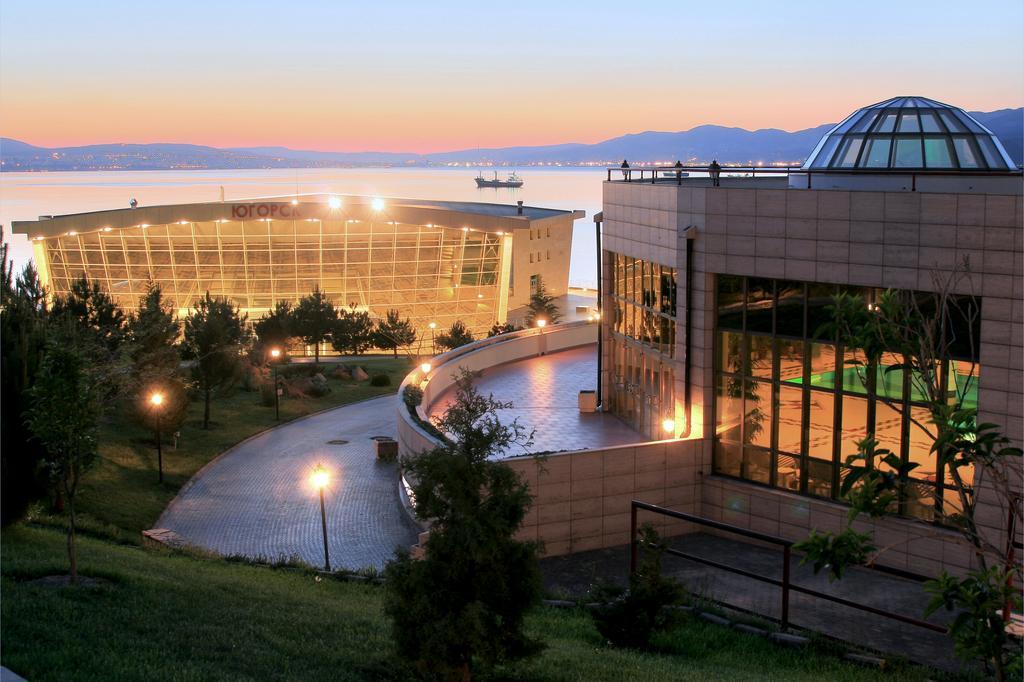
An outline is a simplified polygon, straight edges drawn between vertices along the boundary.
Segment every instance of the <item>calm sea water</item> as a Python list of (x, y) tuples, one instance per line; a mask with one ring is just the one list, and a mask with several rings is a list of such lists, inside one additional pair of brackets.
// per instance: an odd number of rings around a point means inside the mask
[[(601, 169), (523, 169), (518, 172), (526, 182), (521, 189), (477, 189), (473, 180), (475, 169), (308, 169), (188, 171), (0, 173), (0, 222), (4, 227), (17, 268), (32, 258), (32, 249), (25, 235), (10, 235), (8, 228), (12, 220), (32, 220), (41, 215), (66, 214), (125, 207), (133, 196), (143, 205), (219, 201), (222, 186), (227, 200), (296, 193), (330, 192), (439, 200), (470, 201), (513, 204), (519, 199), (530, 205), (562, 209), (583, 209), (588, 216), (576, 222), (569, 279), (572, 286), (596, 287), (596, 251), (592, 216), (601, 208), (601, 183), (606, 174)], [(511, 171), (499, 168), (499, 178)]]

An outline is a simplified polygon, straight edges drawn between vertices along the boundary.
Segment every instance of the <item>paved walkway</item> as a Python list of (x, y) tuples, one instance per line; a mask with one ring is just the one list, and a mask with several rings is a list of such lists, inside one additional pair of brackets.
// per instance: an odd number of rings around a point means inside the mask
[[(578, 391), (596, 389), (597, 367), (596, 344), (500, 365), (485, 372), (475, 385), (482, 394), (492, 393), (497, 400), (512, 402), (512, 409), (499, 411), (499, 419), (506, 424), (517, 418), (527, 430), (535, 429), (534, 444), (527, 452), (536, 453), (597, 448), (645, 441), (643, 437), (613, 415), (604, 413), (580, 414), (578, 407)], [(431, 416), (442, 415), (454, 397), (454, 389), (449, 389), (435, 400)], [(510, 456), (526, 454), (526, 451), (511, 451)]]
[[(186, 542), (224, 554), (273, 559), (294, 556), (315, 566), (323, 566), (323, 546), (318, 496), (309, 483), (310, 470), (320, 461), (332, 473), (325, 499), (332, 568), (358, 569), (370, 566), (382, 568), (397, 547), (414, 545), (418, 531), (399, 502), (397, 465), (376, 462), (371, 435), (396, 436), (394, 396), (386, 396), (332, 410), (270, 430), (228, 451), (194, 477), (164, 512), (155, 527), (175, 530)], [(348, 441), (344, 444), (330, 444), (331, 440)]]
[[(960, 670), (961, 663), (954, 657), (952, 641), (949, 636), (791, 591), (790, 596), (790, 620), (792, 624), (867, 648), (901, 656), (948, 671)], [(830, 583), (824, 573), (815, 576), (810, 566), (799, 566), (799, 556), (791, 559), (791, 578), (794, 584), (919, 619), (929, 599), (919, 582), (864, 568), (851, 568), (841, 580)], [(681, 580), (689, 592), (732, 606), (777, 619), (781, 609), (781, 588), (681, 558), (666, 555), (663, 561), (664, 572)], [(629, 565), (628, 545), (545, 559), (541, 563), (546, 588), (551, 593), (584, 596), (595, 580), (604, 579), (623, 585), (627, 584)], [(681, 551), (781, 580), (782, 564), (781, 550), (696, 532), (671, 539), (671, 545)], [(927, 619), (937, 624), (947, 623), (950, 617), (942, 611)]]

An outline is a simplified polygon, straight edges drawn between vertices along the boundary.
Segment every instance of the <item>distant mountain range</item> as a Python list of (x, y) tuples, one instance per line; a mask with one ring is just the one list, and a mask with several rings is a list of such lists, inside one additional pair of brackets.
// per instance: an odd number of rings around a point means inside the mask
[[(184, 144), (105, 144), (74, 147), (44, 148), (7, 138), (0, 138), (0, 171), (219, 169), (388, 166), (432, 166), (459, 163), (478, 163), (515, 166), (546, 164), (609, 164), (628, 159), (632, 162), (708, 162), (714, 158), (724, 163), (801, 162), (833, 124), (824, 124), (813, 128), (791, 132), (775, 129), (746, 130), (741, 128), (705, 125), (678, 132), (649, 131), (625, 135), (594, 144), (568, 144), (461, 150), (427, 154), (376, 152), (329, 152), (272, 147), (221, 148)], [(973, 116), (997, 135), (1017, 164), (1024, 162), (1024, 107), (987, 112), (972, 112)]]

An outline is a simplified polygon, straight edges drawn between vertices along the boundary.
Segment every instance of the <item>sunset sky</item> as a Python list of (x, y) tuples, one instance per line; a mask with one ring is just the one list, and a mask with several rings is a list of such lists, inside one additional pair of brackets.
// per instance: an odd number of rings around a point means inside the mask
[(953, 2), (917, 0), (842, 2), (677, 1), (608, 2), (308, 2), (52, 2), (5, 0), (0, 7), (0, 135), (44, 146), (121, 142), (183, 142), (221, 146), (279, 145), (341, 151), (436, 151), (463, 148), (595, 141), (642, 130), (680, 130), (704, 123), (794, 130), (839, 120), (859, 106), (898, 95), (922, 95), (978, 111), (1024, 105), (1024, 4), (1020, 0)]

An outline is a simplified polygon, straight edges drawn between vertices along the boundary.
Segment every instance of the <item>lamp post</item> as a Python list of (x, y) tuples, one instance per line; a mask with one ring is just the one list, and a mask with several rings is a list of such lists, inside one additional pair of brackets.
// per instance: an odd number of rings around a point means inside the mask
[(329, 556), (327, 528), (326, 520), (324, 496), (324, 489), (329, 482), (329, 475), (327, 471), (321, 464), (317, 464), (311, 476), (311, 480), (314, 486), (318, 489), (321, 515), (325, 565), (325, 570), (329, 573), (331, 570)]
[(539, 329), (538, 350), (538, 355), (546, 355), (546, 341), (544, 337), (544, 329), (547, 323), (546, 319), (541, 318), (541, 319), (536, 320), (536, 325)]
[(437, 327), (437, 322), (429, 322), (428, 326), (431, 332), (431, 356), (436, 355), (436, 348), (434, 338), (435, 331)]
[(154, 392), (149, 399), (151, 410), (156, 412), (156, 425), (155, 430), (156, 434), (158, 461), (158, 479), (159, 483), (163, 484), (162, 460), (161, 423), (161, 414), (164, 397), (160, 392)]
[(274, 390), (275, 416), (275, 421), (280, 421), (279, 404), (280, 389), (277, 368), (277, 362), (281, 355), (281, 350), (275, 347), (270, 350), (270, 355), (272, 359), (271, 367), (272, 366)]

